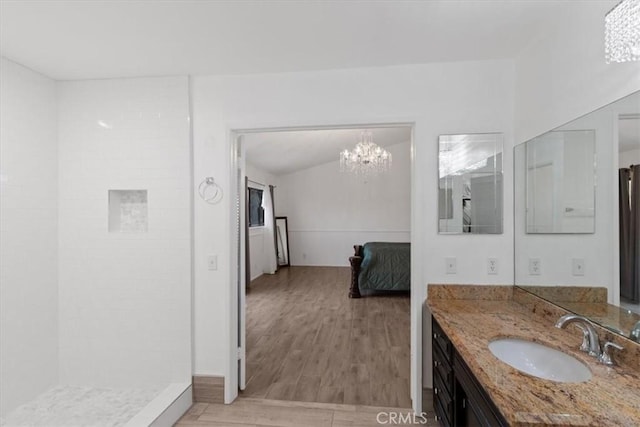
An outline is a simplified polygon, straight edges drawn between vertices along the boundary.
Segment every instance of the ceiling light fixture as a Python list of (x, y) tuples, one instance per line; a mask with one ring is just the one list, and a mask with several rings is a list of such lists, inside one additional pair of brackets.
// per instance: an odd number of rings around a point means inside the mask
[(605, 58), (607, 63), (616, 62), (624, 62), (640, 60), (640, 0), (623, 0), (605, 15)]
[(340, 153), (340, 165), (342, 171), (348, 171), (356, 174), (368, 176), (388, 171), (391, 166), (392, 160), (392, 154), (374, 143), (372, 133), (366, 129), (360, 135), (360, 139), (354, 149), (350, 151), (346, 149)]

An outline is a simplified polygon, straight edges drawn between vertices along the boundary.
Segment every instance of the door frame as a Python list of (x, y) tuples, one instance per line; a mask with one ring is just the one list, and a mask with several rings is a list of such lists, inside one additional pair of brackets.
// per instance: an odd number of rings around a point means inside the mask
[[(243, 309), (239, 311), (238, 300), (244, 303), (245, 283), (245, 242), (242, 229), (237, 229), (236, 203), (239, 189), (237, 183), (238, 179), (243, 181), (246, 175), (244, 157), (244, 146), (240, 158), (238, 151), (238, 140), (243, 134), (289, 131), (352, 129), (391, 127), (407, 127), (411, 128), (410, 151), (410, 172), (411, 200), (410, 241), (412, 246), (411, 257), (411, 286), (410, 317), (411, 321), (410, 332), (411, 342), (410, 359), (410, 393), (413, 411), (417, 413), (422, 413), (422, 390), (423, 386), (422, 351), (422, 321), (423, 301), (419, 300), (423, 294), (419, 289), (422, 278), (422, 272), (419, 268), (419, 254), (421, 250), (416, 224), (417, 196), (417, 188), (415, 168), (416, 147), (415, 138), (416, 124), (419, 119), (414, 117), (406, 120), (390, 119), (391, 120), (360, 121), (356, 120), (338, 124), (294, 125), (239, 125), (227, 127), (229, 162), (230, 204), (229, 208), (230, 238), (231, 244), (229, 262), (230, 279), (229, 284), (229, 328), (230, 348), (228, 369), (225, 378), (225, 403), (232, 403), (238, 395), (242, 371), (246, 372), (246, 351), (243, 340), (246, 333), (246, 321)], [(240, 225), (244, 216), (245, 205), (241, 202)], [(236, 346), (238, 334), (241, 334), (241, 349)], [(244, 363), (244, 369), (239, 369), (238, 363)], [(240, 166), (241, 174), (236, 173)]]

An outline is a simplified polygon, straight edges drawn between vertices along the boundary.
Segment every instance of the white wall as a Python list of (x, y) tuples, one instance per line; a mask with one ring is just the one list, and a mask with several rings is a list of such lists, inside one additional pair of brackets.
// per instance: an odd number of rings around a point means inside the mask
[(410, 141), (386, 147), (393, 157), (393, 164), (388, 173), (367, 178), (340, 172), (339, 160), (281, 176), (278, 190), (277, 205), (278, 215), (288, 216), (291, 265), (349, 266), (348, 258), (353, 255), (353, 245), (374, 241), (410, 242), (411, 174)]
[[(60, 383), (100, 387), (160, 387), (171, 382), (189, 382), (191, 373), (191, 260), (191, 182), (188, 78), (183, 77), (63, 82), (58, 83), (59, 139), (59, 213)], [(109, 233), (108, 228), (108, 189), (146, 189), (148, 193), (148, 231), (144, 233)]]
[[(512, 135), (514, 87), (513, 64), (509, 61), (486, 61), (264, 75), (194, 77), (193, 83), (195, 183), (214, 172), (226, 193), (230, 195), (230, 130), (289, 126), (362, 125), (373, 123), (415, 122), (412, 179), (412, 269), (413, 377), (412, 389), (415, 394), (422, 379), (420, 362), (422, 358), (421, 335), (422, 304), (428, 283), (513, 283), (512, 215), (505, 215), (504, 235), (445, 236), (437, 234), (437, 152), (438, 134), (486, 132), (505, 132), (505, 193), (504, 207), (512, 206)], [(195, 203), (195, 373), (200, 374), (217, 374), (229, 377), (235, 366), (235, 335), (234, 324), (236, 292), (231, 286), (233, 274), (229, 264), (231, 241), (231, 197), (226, 197), (219, 205), (206, 206), (202, 203)], [(445, 275), (445, 256), (458, 258), (458, 275)], [(219, 270), (209, 272), (205, 266), (207, 253), (219, 253)], [(500, 272), (495, 276), (487, 276), (487, 257), (499, 258)], [(234, 384), (226, 382), (227, 400), (234, 394)]]
[[(273, 246), (273, 239), (266, 239), (263, 227), (251, 227), (249, 231), (250, 267), (250, 280), (254, 280), (266, 271), (266, 260), (265, 251), (268, 245)], [(261, 169), (250, 163), (250, 159), (245, 162), (245, 173), (249, 180), (254, 182), (249, 182), (249, 187), (257, 188), (267, 192), (269, 191), (269, 185), (274, 185), (278, 187), (277, 182), (277, 178), (273, 175)], [(279, 188), (275, 188), (274, 193), (280, 192)], [(254, 184), (256, 183), (264, 184), (264, 186)]]
[(265, 239), (262, 227), (251, 227), (249, 230), (250, 270), (250, 280), (252, 281), (264, 274), (264, 261)]
[(515, 144), (523, 142), (612, 102), (640, 89), (640, 62), (615, 63), (607, 64), (604, 59), (604, 15), (617, 4), (618, 0), (582, 2), (580, 7), (565, 8), (566, 15), (556, 16), (555, 24), (547, 28), (540, 36), (518, 55), (516, 60), (515, 129)]
[(56, 89), (53, 81), (5, 59), (0, 58), (0, 231), (2, 236), (0, 240), (0, 418), (17, 406), (32, 399), (56, 383), (58, 378), (58, 311), (57, 300), (58, 290), (57, 211), (58, 207), (57, 162), (57, 144)]
[[(544, 31), (541, 36), (520, 53), (516, 61), (516, 77), (515, 140), (518, 144), (570, 121), (630, 94), (640, 89), (640, 62), (616, 63), (606, 64), (604, 57), (603, 17), (618, 1), (612, 0), (601, 2), (585, 2), (579, 8), (573, 8), (571, 15), (559, 16), (555, 23)], [(589, 238), (584, 235), (573, 237), (574, 243), (567, 246), (565, 252), (575, 257), (585, 257), (588, 263), (587, 270), (597, 275), (590, 277), (600, 285), (604, 283), (610, 289), (609, 297), (612, 302), (617, 303), (618, 249), (614, 231), (617, 227), (616, 192), (612, 184), (612, 178), (609, 174), (602, 178), (599, 174), (597, 185), (601, 193), (611, 193), (596, 201), (596, 232), (602, 239), (596, 248), (590, 243), (583, 247), (581, 240)], [(610, 138), (611, 147), (599, 146), (599, 162), (609, 162), (608, 169), (617, 164), (616, 155), (610, 153), (616, 146), (614, 140)], [(518, 272), (524, 266), (522, 260), (516, 260)], [(576, 277), (562, 276), (571, 283), (576, 282)], [(569, 255), (565, 255), (554, 262), (562, 261)], [(604, 199), (611, 200), (609, 204), (604, 203)], [(516, 254), (523, 256), (518, 248)], [(605, 254), (600, 258), (596, 253)]]
[[(625, 151), (619, 153), (619, 168), (628, 168), (631, 164), (635, 165), (640, 164), (640, 148), (635, 150), (631, 150)], [(640, 140), (639, 143), (640, 145)]]

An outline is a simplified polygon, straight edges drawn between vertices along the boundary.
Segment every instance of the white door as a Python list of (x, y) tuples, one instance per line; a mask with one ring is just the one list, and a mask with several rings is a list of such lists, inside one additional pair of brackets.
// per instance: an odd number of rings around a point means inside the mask
[(236, 156), (235, 167), (235, 181), (236, 198), (235, 202), (236, 234), (237, 261), (236, 282), (238, 299), (237, 300), (238, 307), (237, 308), (238, 317), (237, 322), (237, 352), (238, 362), (237, 366), (238, 382), (238, 388), (243, 391), (246, 386), (246, 284), (246, 228), (245, 224), (246, 218), (246, 194), (245, 171), (245, 154), (241, 134), (234, 139)]

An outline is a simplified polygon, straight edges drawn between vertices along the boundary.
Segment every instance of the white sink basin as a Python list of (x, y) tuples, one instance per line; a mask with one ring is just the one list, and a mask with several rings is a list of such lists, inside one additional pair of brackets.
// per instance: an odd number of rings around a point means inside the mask
[(489, 349), (497, 358), (518, 370), (536, 377), (559, 382), (584, 382), (593, 377), (588, 367), (576, 358), (557, 350), (535, 342), (513, 338), (496, 339), (489, 343)]

